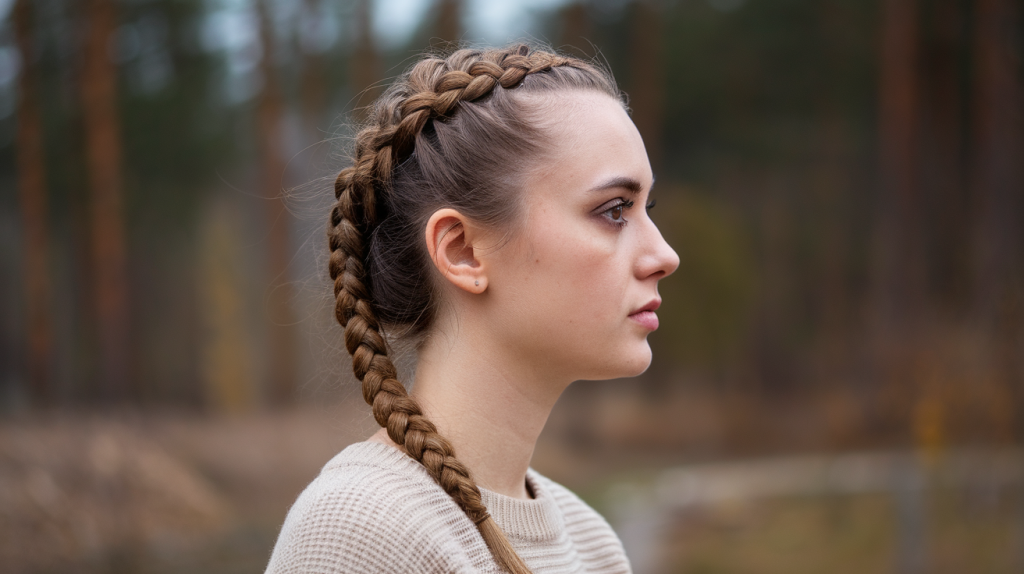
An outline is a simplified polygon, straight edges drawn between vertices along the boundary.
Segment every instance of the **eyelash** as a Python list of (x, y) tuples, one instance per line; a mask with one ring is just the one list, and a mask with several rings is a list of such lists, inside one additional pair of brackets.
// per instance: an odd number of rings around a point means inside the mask
[[(611, 222), (613, 224), (619, 227), (623, 227), (628, 221), (622, 215), (623, 210), (633, 207), (634, 203), (632, 200), (626, 201), (619, 198), (620, 203), (615, 204), (602, 212)], [(656, 206), (656, 200), (652, 199), (645, 207), (648, 211)], [(617, 217), (612, 217), (612, 212), (618, 209)]]

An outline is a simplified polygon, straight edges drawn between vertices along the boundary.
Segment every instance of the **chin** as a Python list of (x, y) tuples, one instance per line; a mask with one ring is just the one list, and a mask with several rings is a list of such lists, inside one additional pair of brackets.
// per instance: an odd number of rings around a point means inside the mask
[(624, 375), (630, 377), (637, 376), (645, 372), (651, 365), (653, 354), (646, 337), (631, 346), (631, 353), (628, 355), (630, 359), (629, 364), (629, 374)]
[[(601, 372), (593, 373), (584, 379), (591, 380), (604, 380), (635, 377), (645, 372), (650, 366), (652, 359), (652, 352), (645, 339), (641, 345), (631, 346), (628, 351), (605, 356), (616, 356), (619, 360), (613, 363), (604, 363)], [(596, 360), (590, 364), (601, 364), (600, 360)]]
[(636, 361), (632, 364), (631, 364), (627, 374), (623, 375), (623, 377), (635, 377), (645, 372), (649, 367), (652, 361), (652, 354), (648, 346), (646, 353), (641, 356), (638, 356)]

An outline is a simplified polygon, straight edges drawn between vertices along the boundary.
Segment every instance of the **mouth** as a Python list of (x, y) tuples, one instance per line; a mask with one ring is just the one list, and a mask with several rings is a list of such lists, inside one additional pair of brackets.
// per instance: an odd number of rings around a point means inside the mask
[(661, 305), (661, 299), (654, 299), (629, 315), (629, 318), (651, 331), (657, 330), (659, 323), (658, 317), (654, 311)]

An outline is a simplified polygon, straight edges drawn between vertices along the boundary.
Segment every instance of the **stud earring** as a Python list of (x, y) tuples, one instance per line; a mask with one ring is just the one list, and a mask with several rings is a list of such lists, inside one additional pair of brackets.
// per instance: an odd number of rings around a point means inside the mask
[(479, 280), (476, 280), (475, 283), (476, 286), (479, 286), (480, 282), (479, 284)]

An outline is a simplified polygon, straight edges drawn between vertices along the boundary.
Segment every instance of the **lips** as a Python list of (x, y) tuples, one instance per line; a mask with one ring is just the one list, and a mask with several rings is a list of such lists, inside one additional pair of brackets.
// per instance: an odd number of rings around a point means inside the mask
[(659, 321), (657, 316), (654, 311), (659, 307), (661, 303), (660, 299), (654, 299), (636, 311), (629, 315), (629, 318), (633, 320), (649, 330), (653, 331), (657, 329), (659, 325)]

